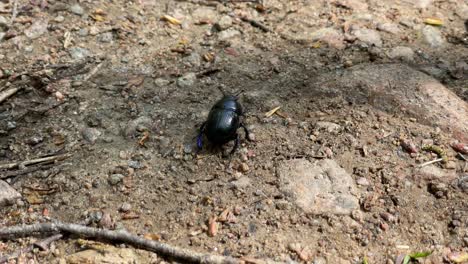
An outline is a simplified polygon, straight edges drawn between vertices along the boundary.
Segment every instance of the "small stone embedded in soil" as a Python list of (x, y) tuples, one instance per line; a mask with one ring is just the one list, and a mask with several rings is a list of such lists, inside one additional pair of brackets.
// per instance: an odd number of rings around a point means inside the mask
[(237, 189), (243, 189), (251, 185), (251, 181), (249, 177), (242, 177), (240, 178), (232, 182), (231, 181), (232, 186), (236, 188)]
[(245, 172), (244, 173), (249, 171), (250, 168), (249, 167), (246, 163), (242, 163), (239, 165), (239, 169), (241, 172)]
[(78, 47), (74, 47), (70, 49), (69, 50), (70, 56), (75, 60), (81, 60), (87, 57), (89, 57), (93, 54), (87, 49)]
[(8, 26), (8, 22), (7, 20), (4, 16), (0, 16), (0, 31), (1, 31), (3, 27), (7, 27)]
[(335, 214), (349, 214), (360, 206), (356, 195), (358, 192), (351, 176), (333, 160), (325, 159), (312, 163), (306, 160), (300, 159), (283, 161), (278, 170), (281, 183), (281, 190), (288, 195), (293, 195), (296, 204), (307, 213), (318, 214), (328, 213)]
[(329, 133), (338, 133), (342, 130), (341, 126), (335, 123), (324, 121), (320, 121), (315, 124), (315, 128), (319, 130), (324, 130)]
[(113, 38), (113, 33), (111, 32), (105, 32), (101, 34), (96, 38), (101, 42), (106, 43), (112, 42)]
[(137, 169), (141, 169), (145, 167), (142, 163), (138, 161), (130, 160), (129, 162), (128, 160), (128, 165), (130, 168)]
[(459, 180), (458, 181), (458, 185), (460, 189), (466, 193), (468, 193), (468, 174), (466, 175), (461, 176)]
[(439, 29), (429, 25), (426, 25), (422, 30), (423, 37), (427, 44), (428, 44), (433, 48), (442, 47), (445, 43), (445, 41)]
[(48, 22), (47, 20), (43, 19), (38, 19), (27, 29), (24, 32), (26, 36), (30, 39), (34, 39), (38, 38), (47, 32)]
[(402, 46), (398, 46), (393, 48), (387, 54), (389, 58), (394, 59), (401, 59), (405, 61), (413, 61), (414, 57), (414, 52), (411, 48)]
[(102, 134), (98, 129), (94, 128), (89, 128), (89, 127), (82, 130), (82, 135), (84, 139), (88, 142), (92, 144), (94, 144), (101, 135)]
[(10, 205), (14, 204), (17, 199), (21, 198), (21, 194), (14, 189), (9, 184), (2, 180), (0, 180), (0, 208), (6, 205)]
[(387, 32), (389, 33), (396, 34), (400, 33), (400, 29), (399, 29), (397, 24), (389, 23), (381, 23), (377, 25), (377, 29), (381, 31)]
[(241, 32), (232, 28), (225, 30), (220, 32), (218, 35), (218, 39), (221, 40), (227, 40), (241, 35)]
[(196, 74), (191, 72), (192, 73), (188, 73), (182, 76), (177, 79), (177, 86), (181, 88), (187, 88), (193, 86), (196, 80)]
[(201, 65), (201, 61), (202, 59), (199, 53), (195, 52), (192, 52), (186, 59), (186, 60), (191, 66), (195, 67), (199, 67)]
[(353, 35), (359, 40), (367, 44), (372, 46), (381, 47), (382, 45), (382, 40), (380, 36), (379, 32), (378, 32), (374, 30), (362, 28), (363, 29), (358, 29), (354, 31), (353, 30)]
[(144, 127), (149, 128), (150, 128), (152, 124), (152, 119), (149, 117), (145, 116), (141, 116), (133, 120), (129, 121), (126, 127), (124, 132), (125, 136), (130, 138), (136, 136), (134, 135), (138, 132), (138, 128)]
[(84, 14), (84, 9), (78, 4), (74, 4), (70, 6), (69, 11), (72, 13), (80, 16)]
[(111, 185), (116, 185), (120, 183), (124, 178), (125, 176), (121, 174), (112, 174), (109, 176), (109, 180), (108, 180)]
[(363, 186), (367, 186), (369, 185), (369, 181), (364, 177), (361, 177), (357, 179), (356, 183), (359, 185)]
[(169, 85), (170, 81), (162, 78), (158, 78), (154, 80), (154, 84), (158, 87), (163, 87)]
[(130, 211), (132, 207), (131, 206), (130, 204), (125, 202), (125, 203), (122, 204), (120, 208), (120, 211), (125, 213)]
[(225, 30), (231, 27), (233, 23), (233, 21), (231, 17), (227, 15), (226, 15), (222, 17), (221, 18), (217, 23), (216, 26), (218, 30)]

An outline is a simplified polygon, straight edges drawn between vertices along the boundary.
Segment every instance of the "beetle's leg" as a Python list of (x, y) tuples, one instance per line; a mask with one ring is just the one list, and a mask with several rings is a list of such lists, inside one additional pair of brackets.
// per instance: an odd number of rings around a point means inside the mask
[(250, 136), (250, 134), (246, 126), (242, 123), (241, 122), (241, 126), (244, 130), (246, 135), (247, 140), (251, 141)]
[(206, 122), (205, 122), (201, 125), (199, 133), (197, 137), (197, 145), (198, 149), (202, 149), (202, 142), (203, 134)]
[(230, 153), (231, 156), (237, 149), (239, 145), (240, 139), (239, 135), (237, 134), (234, 142), (234, 146)]

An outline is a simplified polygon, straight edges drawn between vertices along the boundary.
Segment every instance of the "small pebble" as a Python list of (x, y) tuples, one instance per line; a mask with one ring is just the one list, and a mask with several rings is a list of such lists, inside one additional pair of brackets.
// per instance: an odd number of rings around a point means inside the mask
[(241, 172), (245, 172), (244, 173), (249, 171), (249, 166), (245, 163), (241, 163), (239, 167), (239, 169)]
[(364, 177), (361, 177), (357, 179), (356, 183), (359, 185), (363, 186), (367, 186), (369, 185), (369, 181)]
[(122, 181), (125, 176), (121, 174), (113, 174), (111, 175), (110, 175), (109, 179), (109, 183), (112, 185), (116, 185)]
[(120, 208), (120, 211), (125, 213), (130, 211), (132, 207), (131, 206), (130, 204), (125, 202), (125, 203), (122, 204)]

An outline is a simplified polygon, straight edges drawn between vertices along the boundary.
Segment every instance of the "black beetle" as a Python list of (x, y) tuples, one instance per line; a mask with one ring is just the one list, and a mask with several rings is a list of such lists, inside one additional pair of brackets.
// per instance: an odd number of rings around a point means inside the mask
[(239, 146), (239, 136), (237, 133), (238, 128), (242, 127), (246, 134), (246, 138), (250, 140), (248, 130), (244, 124), (242, 119), (244, 115), (241, 104), (238, 102), (239, 96), (243, 91), (233, 95), (227, 95), (220, 89), (223, 94), (223, 98), (216, 102), (210, 111), (207, 119), (201, 126), (197, 139), (197, 145), (200, 150), (202, 147), (202, 139), (203, 133), (211, 144), (216, 145), (222, 145), (230, 141), (234, 140), (235, 142), (234, 146), (230, 153), (233, 154)]

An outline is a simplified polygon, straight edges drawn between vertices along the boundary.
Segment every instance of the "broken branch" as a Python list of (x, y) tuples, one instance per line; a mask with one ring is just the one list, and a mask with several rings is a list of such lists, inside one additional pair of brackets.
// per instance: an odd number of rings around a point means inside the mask
[(33, 233), (37, 234), (54, 233), (67, 233), (90, 239), (105, 240), (115, 242), (122, 242), (138, 248), (142, 248), (164, 256), (180, 260), (181, 261), (193, 263), (201, 263), (216, 264), (220, 263), (235, 264), (246, 263), (242, 260), (230, 257), (217, 256), (213, 255), (193, 252), (189, 250), (183, 249), (159, 242), (145, 239), (122, 230), (114, 231), (89, 227), (75, 224), (58, 222), (52, 223), (41, 223), (30, 225), (14, 226), (0, 229), (0, 239), (14, 239), (21, 237), (29, 236)]
[(0, 259), (0, 263), (5, 263), (12, 259), (15, 259), (22, 255), (30, 252), (33, 251), (34, 247), (35, 246), (44, 251), (47, 250), (49, 244), (53, 242), (54, 241), (58, 240), (64, 236), (60, 234), (55, 234), (57, 235), (54, 235), (34, 243), (25, 248), (20, 249), (9, 255), (1, 257)]
[(0, 93), (0, 103), (2, 102), (17, 92), (23, 88), (20, 87), (13, 87), (15, 88), (11, 88)]
[(0, 169), (12, 169), (21, 165), (24, 166), (35, 164), (39, 163), (65, 159), (71, 156), (70, 154), (64, 154), (62, 155), (58, 155), (41, 158), (34, 159), (21, 162), (16, 162), (4, 164), (0, 164)]

